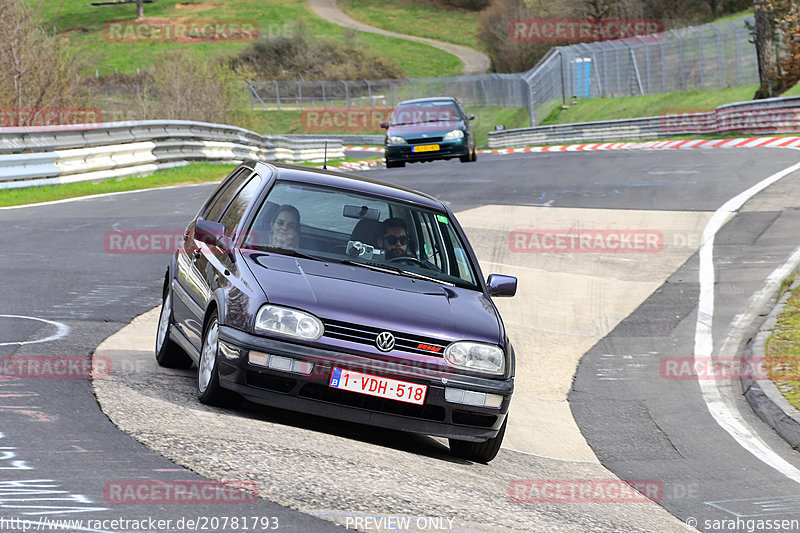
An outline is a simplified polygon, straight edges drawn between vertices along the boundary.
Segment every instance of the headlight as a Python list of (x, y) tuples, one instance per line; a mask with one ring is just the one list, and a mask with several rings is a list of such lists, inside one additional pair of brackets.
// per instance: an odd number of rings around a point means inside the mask
[(387, 139), (387, 144), (403, 144), (407, 141), (402, 137), (396, 136), (389, 136)]
[(449, 132), (444, 136), (444, 140), (453, 140), (460, 139), (464, 138), (464, 133), (463, 131), (459, 129), (460, 130), (454, 130)]
[(461, 341), (450, 344), (445, 350), (444, 355), (445, 360), (451, 365), (457, 368), (502, 375), (505, 371), (505, 355), (502, 349), (496, 345), (465, 341)]
[(311, 314), (293, 309), (271, 305), (263, 305), (257, 313), (255, 324), (255, 330), (306, 340), (315, 340), (322, 336), (324, 329), (320, 320)]

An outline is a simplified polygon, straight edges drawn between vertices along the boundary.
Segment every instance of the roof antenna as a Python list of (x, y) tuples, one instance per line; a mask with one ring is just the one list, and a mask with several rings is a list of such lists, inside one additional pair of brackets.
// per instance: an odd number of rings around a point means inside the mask
[(324, 160), (322, 169), (327, 170), (327, 141), (325, 141), (324, 144)]

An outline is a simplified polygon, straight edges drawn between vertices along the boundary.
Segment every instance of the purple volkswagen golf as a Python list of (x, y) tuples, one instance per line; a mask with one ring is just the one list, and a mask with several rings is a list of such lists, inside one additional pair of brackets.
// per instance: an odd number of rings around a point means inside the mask
[(233, 406), (244, 398), (256, 403), (365, 424), (448, 438), (453, 455), (480, 463), (494, 459), (502, 442), (513, 388), (514, 352), (491, 296), (514, 296), (517, 278), (492, 274), (484, 281), (475, 255), (451, 211), (440, 201), (428, 195), (355, 175), (251, 161), (238, 166), (215, 190), (186, 229), (183, 242), (168, 265), (163, 287), (163, 301), (156, 342), (156, 359), (164, 367), (197, 367), (197, 396), (205, 404)]

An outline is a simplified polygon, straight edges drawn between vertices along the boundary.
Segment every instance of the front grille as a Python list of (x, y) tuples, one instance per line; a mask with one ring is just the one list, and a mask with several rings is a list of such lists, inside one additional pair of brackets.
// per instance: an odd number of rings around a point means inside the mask
[(406, 139), (406, 144), (420, 144), (437, 143), (442, 141), (444, 137), (438, 136), (439, 137), (418, 138)]
[(441, 422), (445, 421), (445, 411), (443, 407), (432, 405), (418, 405), (351, 392), (314, 383), (307, 383), (299, 390), (299, 396), (336, 404), (390, 414)]
[[(377, 335), (384, 331), (389, 331), (395, 336), (395, 345), (394, 350), (398, 350), (435, 356), (442, 357), (449, 341), (424, 337), (388, 330), (330, 320), (323, 320), (324, 328), (324, 336), (334, 339), (349, 341), (361, 344), (375, 346)], [(419, 348), (420, 345), (433, 348), (435, 350)]]

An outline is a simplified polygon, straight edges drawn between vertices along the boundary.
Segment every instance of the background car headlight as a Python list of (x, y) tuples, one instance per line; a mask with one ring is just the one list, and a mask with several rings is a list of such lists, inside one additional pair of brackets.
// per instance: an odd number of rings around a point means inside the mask
[(461, 139), (465, 136), (463, 131), (459, 129), (460, 130), (453, 130), (447, 133), (444, 137), (445, 140), (452, 140)]
[(387, 144), (403, 144), (407, 141), (402, 137), (396, 136), (389, 136), (387, 139)]
[(451, 344), (445, 349), (444, 356), (445, 360), (451, 365), (458, 368), (496, 374), (504, 374), (505, 370), (505, 355), (502, 349), (496, 345), (466, 341), (460, 341)]
[(320, 320), (311, 314), (293, 309), (271, 305), (264, 305), (259, 310), (256, 317), (255, 326), (256, 330), (307, 340), (315, 340), (322, 336), (324, 329)]

